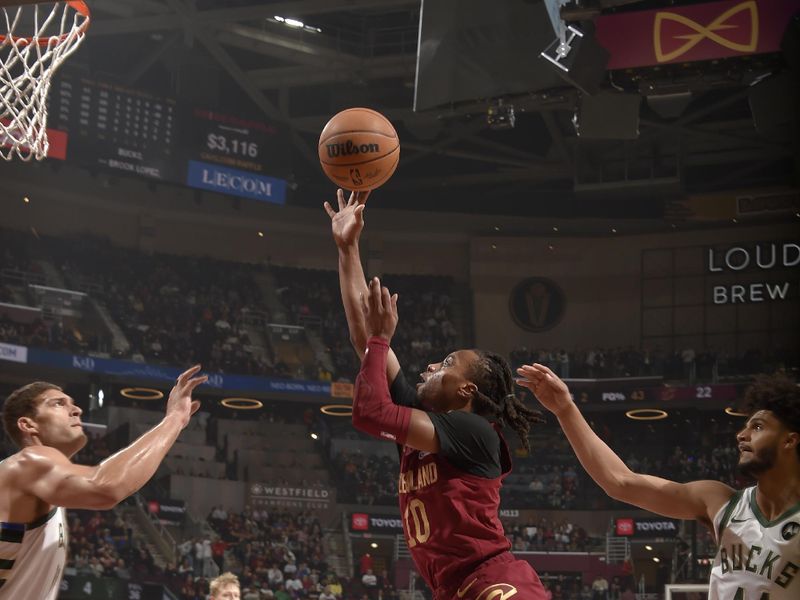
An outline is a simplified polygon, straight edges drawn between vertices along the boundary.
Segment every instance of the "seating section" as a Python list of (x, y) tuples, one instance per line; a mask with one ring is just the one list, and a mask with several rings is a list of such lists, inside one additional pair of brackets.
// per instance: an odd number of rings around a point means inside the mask
[[(735, 470), (738, 454), (735, 444), (735, 432), (742, 426), (733, 416), (709, 417), (707, 413), (688, 412), (683, 418), (679, 413), (668, 421), (655, 421), (650, 425), (643, 425), (619, 415), (603, 414), (589, 416), (595, 430), (634, 470), (680, 481), (703, 479), (717, 479), (734, 486), (741, 485)], [(592, 510), (620, 508), (625, 506), (609, 498), (589, 477), (581, 467), (563, 435), (549, 424), (534, 425), (530, 436), (531, 448), (530, 454), (521, 448), (514, 431), (506, 431), (506, 438), (513, 452), (513, 471), (505, 480), (501, 492), (501, 507), (511, 509), (557, 509)], [(393, 445), (349, 433), (344, 426), (335, 432), (331, 448), (330, 463), (339, 498), (345, 501), (368, 505), (396, 505), (398, 459)]]
[[(392, 343), (406, 374), (413, 381), (417, 380), (420, 372), (430, 363), (441, 361), (447, 353), (457, 347), (463, 340), (456, 325), (453, 307), (455, 293), (452, 280), (445, 277), (398, 275), (389, 274), (382, 279), (382, 283), (398, 294), (398, 308), (400, 323)], [(318, 327), (335, 367), (335, 376), (353, 380), (359, 368), (359, 362), (350, 344), (347, 324), (343, 317), (339, 287), (338, 274), (334, 271), (280, 267), (273, 267), (277, 288), (294, 324), (307, 324)]]

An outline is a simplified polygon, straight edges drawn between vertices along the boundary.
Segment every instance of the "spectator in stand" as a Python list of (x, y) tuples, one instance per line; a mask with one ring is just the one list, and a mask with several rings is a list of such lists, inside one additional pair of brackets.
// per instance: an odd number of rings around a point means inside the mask
[(374, 574), (371, 568), (365, 571), (361, 579), (362, 583), (369, 592), (372, 597), (372, 592), (376, 590), (377, 586), (377, 578)]
[(570, 359), (569, 355), (566, 350), (562, 349), (558, 353), (558, 357), (559, 373), (562, 378), (570, 378)]
[(293, 575), (288, 577), (285, 582), (285, 588), (290, 595), (294, 598), (298, 597), (300, 594), (300, 592), (304, 590), (303, 582), (299, 579)]
[(696, 353), (691, 347), (684, 349), (681, 353), (681, 357), (683, 365), (683, 376), (691, 383), (695, 382), (696, 368)]
[(330, 585), (326, 585), (323, 591), (319, 596), (319, 600), (337, 600), (337, 595), (333, 594), (332, 589)]
[(363, 575), (369, 572), (370, 574), (373, 567), (373, 559), (370, 553), (368, 552), (363, 554), (359, 560), (360, 572)]
[(609, 585), (607, 580), (601, 575), (597, 575), (594, 580), (592, 584), (592, 600), (608, 600), (608, 595)]
[(273, 563), (271, 568), (267, 572), (268, 581), (271, 587), (273, 588), (282, 586), (284, 579), (283, 572), (279, 569), (277, 564)]
[(115, 577), (125, 580), (130, 580), (131, 576), (130, 572), (126, 566), (125, 561), (121, 558), (119, 558), (116, 565), (113, 570)]
[(217, 536), (211, 545), (212, 557), (218, 569), (218, 572), (222, 572), (224, 568), (224, 564), (225, 552), (228, 546), (228, 544), (218, 536)]

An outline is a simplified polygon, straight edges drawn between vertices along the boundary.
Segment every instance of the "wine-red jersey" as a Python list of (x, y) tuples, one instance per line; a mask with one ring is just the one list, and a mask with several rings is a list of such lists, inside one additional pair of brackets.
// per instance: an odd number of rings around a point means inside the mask
[(481, 563), (510, 549), (510, 544), (504, 533), (498, 514), (502, 481), (511, 469), (511, 461), (508, 448), (497, 426), (493, 425), (500, 439), (500, 454), (502, 470), (500, 476), (492, 479), (469, 474), (455, 467), (440, 454), (422, 452), (407, 446), (403, 448), (399, 486), (400, 507), (406, 541), (418, 570), (434, 593), (436, 600), (442, 600), (451, 598), (464, 578), (475, 570)]

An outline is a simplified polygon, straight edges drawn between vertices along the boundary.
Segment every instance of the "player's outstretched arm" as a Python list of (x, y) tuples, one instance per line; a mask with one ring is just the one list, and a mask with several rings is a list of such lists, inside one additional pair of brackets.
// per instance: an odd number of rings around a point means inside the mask
[(370, 283), (367, 295), (361, 297), (360, 301), (366, 329), (370, 335), (360, 371), (355, 383), (352, 421), (355, 428), (378, 438), (388, 440), (427, 452), (439, 452), (439, 441), (434, 427), (427, 413), (420, 410), (394, 404), (390, 395), (387, 380), (387, 358), (390, 351), (389, 344), (398, 322), (397, 305), (397, 295), (391, 295), (387, 288), (382, 288), (378, 279), (374, 278)]
[(180, 375), (168, 398), (166, 414), (162, 421), (131, 444), (94, 467), (73, 464), (64, 454), (53, 448), (42, 446), (31, 446), (22, 450), (13, 475), (16, 484), (25, 492), (51, 505), (79, 509), (109, 509), (140, 489), (152, 476), (200, 404), (190, 398), (194, 389), (207, 380), (207, 376), (196, 376), (200, 369), (198, 364)]
[(683, 519), (698, 519), (708, 524), (721, 507), (726, 503), (734, 492), (729, 486), (717, 481), (699, 481), (683, 484), (657, 477), (633, 472), (624, 463), (593, 431), (573, 401), (566, 385), (548, 368), (541, 364), (519, 367), (517, 383), (531, 390), (543, 405), (557, 417), (566, 436), (583, 467), (592, 478), (611, 497), (664, 516)]
[[(362, 297), (366, 297), (368, 290), (360, 258), (359, 241), (364, 225), (363, 213), (369, 192), (363, 193), (352, 192), (348, 201), (344, 201), (344, 193), (342, 189), (337, 189), (338, 212), (334, 210), (330, 203), (325, 202), (324, 207), (331, 220), (332, 232), (339, 254), (338, 269), (341, 295), (349, 330), (350, 340), (359, 358), (363, 359), (367, 343), (368, 335), (360, 302)], [(387, 375), (389, 383), (393, 382), (400, 369), (399, 362), (390, 348), (387, 360)]]

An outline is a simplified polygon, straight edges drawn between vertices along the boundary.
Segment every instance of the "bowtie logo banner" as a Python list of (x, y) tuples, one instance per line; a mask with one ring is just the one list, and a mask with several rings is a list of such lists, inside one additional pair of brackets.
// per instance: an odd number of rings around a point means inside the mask
[[(706, 39), (730, 50), (741, 53), (753, 53), (757, 47), (758, 35), (758, 12), (755, 0), (750, 0), (735, 5), (721, 14), (705, 27), (681, 14), (665, 11), (656, 13), (653, 38), (655, 56), (659, 63), (669, 62), (681, 57), (689, 52), (702, 41)], [(674, 44), (679, 43), (677, 48), (669, 49), (670, 42)], [(746, 41), (737, 41), (742, 35), (746, 37)], [(677, 33), (682, 29), (690, 31), (690, 33)]]
[(791, 18), (800, 11), (800, 0), (736, 0), (708, 3), (601, 16), (596, 20), (597, 39), (610, 53), (608, 66), (610, 70), (719, 59), (730, 57), (778, 52), (784, 32)]

